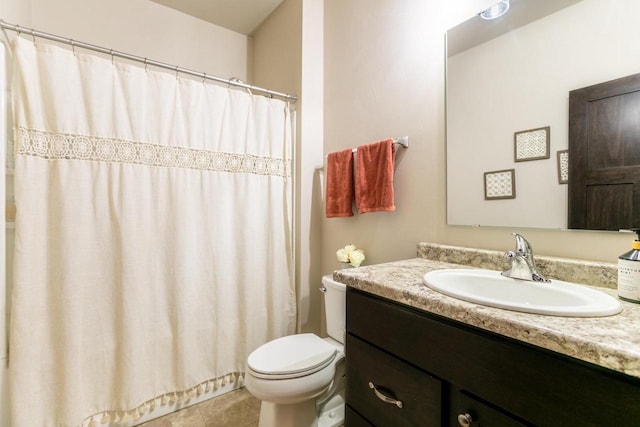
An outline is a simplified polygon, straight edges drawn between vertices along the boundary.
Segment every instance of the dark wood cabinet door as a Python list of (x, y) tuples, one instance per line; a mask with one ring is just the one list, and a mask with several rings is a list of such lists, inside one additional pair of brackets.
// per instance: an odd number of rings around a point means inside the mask
[(568, 228), (581, 229), (616, 230), (640, 226), (640, 74), (638, 74), (571, 91), (569, 99), (569, 175)]

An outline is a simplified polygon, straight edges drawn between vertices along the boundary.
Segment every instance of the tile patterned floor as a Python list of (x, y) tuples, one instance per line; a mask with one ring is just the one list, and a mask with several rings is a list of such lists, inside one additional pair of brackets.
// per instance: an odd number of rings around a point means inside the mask
[(240, 389), (189, 407), (168, 415), (140, 425), (140, 427), (257, 427), (258, 423), (260, 407), (260, 401), (252, 396), (245, 388)]

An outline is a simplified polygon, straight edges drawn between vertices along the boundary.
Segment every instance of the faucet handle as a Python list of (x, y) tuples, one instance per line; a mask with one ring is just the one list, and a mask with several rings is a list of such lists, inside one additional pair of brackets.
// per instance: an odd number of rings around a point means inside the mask
[(504, 256), (505, 259), (512, 259), (519, 255), (519, 254), (514, 251), (506, 251), (503, 256)]

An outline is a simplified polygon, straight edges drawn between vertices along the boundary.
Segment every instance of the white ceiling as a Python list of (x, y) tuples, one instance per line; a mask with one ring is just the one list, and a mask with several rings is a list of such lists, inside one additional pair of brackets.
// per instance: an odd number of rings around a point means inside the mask
[(247, 35), (251, 34), (279, 5), (284, 0), (151, 0), (153, 1), (187, 14), (204, 20), (225, 28)]

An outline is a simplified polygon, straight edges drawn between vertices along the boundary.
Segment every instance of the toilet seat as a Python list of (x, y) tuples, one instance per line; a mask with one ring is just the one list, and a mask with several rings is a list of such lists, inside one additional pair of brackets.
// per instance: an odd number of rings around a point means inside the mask
[(314, 334), (307, 333), (287, 336), (268, 342), (252, 352), (247, 361), (248, 367), (254, 377), (266, 379), (290, 379), (310, 375), (323, 369), (332, 363), (336, 357), (337, 353), (336, 347)]

